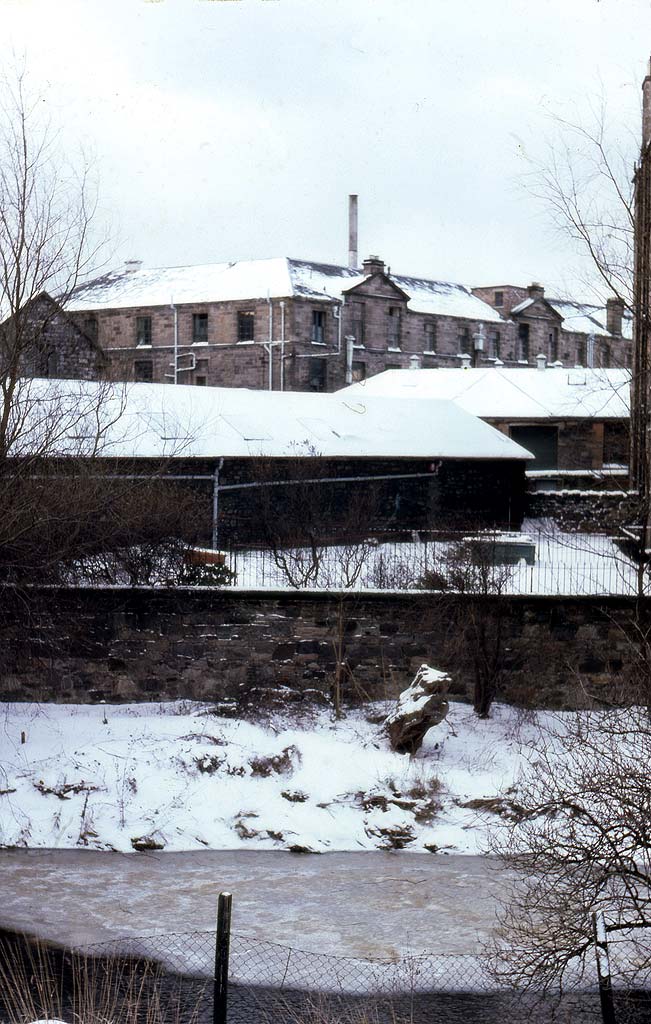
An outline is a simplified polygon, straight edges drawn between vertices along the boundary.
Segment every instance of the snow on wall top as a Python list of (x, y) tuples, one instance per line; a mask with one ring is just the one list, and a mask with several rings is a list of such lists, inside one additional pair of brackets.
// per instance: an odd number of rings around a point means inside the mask
[[(79, 287), (67, 308), (75, 312), (116, 308), (130, 308), (188, 303), (202, 303), (267, 298), (276, 299), (294, 297), (335, 301), (341, 301), (344, 292), (366, 280), (366, 276), (347, 267), (282, 258), (221, 263), (190, 267), (135, 269), (121, 268)], [(494, 322), (502, 321), (501, 315), (489, 305), (478, 298), (464, 285), (403, 276), (391, 275), (391, 280), (410, 296), (408, 307), (415, 312), (426, 313)]]
[[(41, 380), (32, 382), (32, 388), (42, 390), (41, 406), (53, 395), (61, 408), (68, 401), (72, 409), (88, 408), (88, 430), (93, 438), (96, 428), (94, 395), (101, 392), (100, 418), (105, 427), (99, 454), (109, 457), (228, 457), (255, 456), (280, 457), (315, 455), (357, 458), (394, 458), (529, 459), (530, 453), (487, 424), (448, 401), (424, 402), (378, 397), (290, 392), (271, 392), (183, 385), (138, 383), (113, 385), (113, 393), (107, 393), (107, 386), (94, 382)], [(75, 413), (70, 440), (62, 435), (56, 449), (60, 454), (79, 450), (79, 437), (84, 433), (83, 417)], [(32, 408), (39, 408), (32, 390)]]
[(532, 419), (551, 418), (628, 418), (629, 412), (631, 371), (623, 369), (583, 369), (549, 368), (543, 371), (537, 369), (492, 367), (488, 368), (456, 368), (388, 370), (342, 390), (338, 394), (367, 399), (373, 396), (388, 396), (452, 401), (474, 415), (486, 418)]

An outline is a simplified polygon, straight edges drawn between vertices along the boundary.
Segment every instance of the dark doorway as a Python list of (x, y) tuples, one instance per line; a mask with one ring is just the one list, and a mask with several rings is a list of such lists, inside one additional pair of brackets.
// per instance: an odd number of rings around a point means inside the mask
[(535, 463), (528, 468), (537, 470), (558, 468), (558, 429), (554, 426), (523, 426), (510, 426), (510, 435), (513, 440), (531, 452), (535, 457)]

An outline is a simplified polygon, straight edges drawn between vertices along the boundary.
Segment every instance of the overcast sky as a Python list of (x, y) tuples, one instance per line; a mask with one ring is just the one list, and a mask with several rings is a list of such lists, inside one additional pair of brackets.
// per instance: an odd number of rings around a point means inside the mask
[(115, 239), (115, 262), (136, 257), (152, 267), (283, 255), (337, 263), (347, 262), (347, 195), (360, 195), (360, 255), (379, 254), (395, 271), (474, 285), (542, 281), (551, 293), (576, 289), (576, 248), (553, 229), (544, 207), (526, 191), (527, 157), (541, 154), (544, 138), (555, 132), (552, 114), (585, 120), (601, 89), (607, 97), (609, 119), (632, 154), (640, 117), (640, 84), (651, 48), (651, 0), (139, 0), (0, 0), (3, 62), (24, 53), (34, 85), (42, 89), (71, 150), (80, 142), (95, 155), (103, 210)]

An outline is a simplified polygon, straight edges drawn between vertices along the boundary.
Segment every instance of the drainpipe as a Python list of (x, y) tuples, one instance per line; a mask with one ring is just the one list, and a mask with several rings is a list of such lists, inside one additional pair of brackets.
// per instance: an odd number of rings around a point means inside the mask
[(213, 498), (212, 521), (212, 546), (213, 550), (218, 550), (218, 542), (219, 530), (218, 526), (219, 504), (219, 484), (220, 472), (223, 466), (224, 459), (220, 458), (215, 469), (213, 477)]
[(285, 340), (285, 301), (280, 301), (281, 319), (281, 327), (280, 350), (280, 390), (284, 392), (284, 380)]
[(176, 386), (178, 382), (178, 311), (176, 306), (173, 301), (173, 297), (170, 298), (170, 308), (174, 314), (174, 338), (173, 361), (173, 382)]
[(353, 348), (355, 341), (355, 336), (351, 335), (347, 335), (345, 339), (346, 343), (346, 361), (345, 380), (346, 384), (351, 384), (353, 380), (352, 368), (353, 356)]
[(268, 386), (269, 391), (273, 391), (273, 307), (271, 298), (268, 293), (267, 299), (269, 310), (269, 336), (268, 343), (265, 347), (268, 353), (269, 361)]

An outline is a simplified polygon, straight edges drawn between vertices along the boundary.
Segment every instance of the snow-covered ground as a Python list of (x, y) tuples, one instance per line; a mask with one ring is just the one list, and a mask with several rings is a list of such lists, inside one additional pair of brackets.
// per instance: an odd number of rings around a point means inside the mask
[(334, 723), (327, 708), (318, 709), (297, 723), (284, 716), (262, 724), (216, 716), (209, 705), (182, 702), (167, 704), (71, 706), (8, 703), (0, 706), (0, 846), (133, 850), (157, 848), (175, 851), (198, 849), (299, 849), (330, 851), (397, 848), (473, 853), (483, 850), (487, 825), (499, 817), (483, 808), (464, 806), (473, 801), (495, 798), (514, 784), (521, 761), (532, 747), (546, 713), (528, 714), (497, 705), (490, 720), (478, 720), (469, 706), (453, 702), (447, 719), (428, 732), (422, 749), (415, 758), (393, 753), (379, 723), (391, 705), (374, 703)]
[[(236, 574), (234, 586), (247, 589), (305, 587), (320, 589), (362, 589), (401, 590), (422, 587), (429, 572), (447, 576), (450, 570), (450, 556), (453, 546), (450, 542), (421, 540), (412, 542), (368, 543), (319, 549), (316, 561), (313, 552), (301, 548), (283, 552), (280, 559), (269, 550), (236, 551), (228, 556), (228, 565)], [(496, 567), (494, 585), (489, 584), (490, 591), (511, 594), (571, 595), (636, 595), (638, 586), (636, 565), (620, 549), (613, 538), (605, 534), (565, 533), (557, 529), (541, 530), (536, 521), (524, 522), (521, 535), (535, 545), (535, 562), (531, 565), (522, 560), (516, 565)]]

